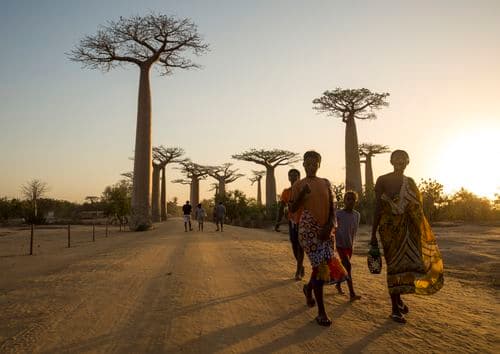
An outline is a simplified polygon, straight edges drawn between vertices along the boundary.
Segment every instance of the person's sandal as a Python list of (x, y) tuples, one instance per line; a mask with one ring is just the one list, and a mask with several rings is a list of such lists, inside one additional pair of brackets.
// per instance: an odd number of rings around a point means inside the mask
[(323, 317), (317, 316), (315, 320), (316, 320), (317, 324), (321, 326), (327, 327), (331, 326), (332, 322), (329, 318), (325, 317)]
[(409, 313), (409, 309), (407, 305), (403, 303), (399, 304), (398, 303), (398, 307), (401, 313), (403, 314), (407, 314)]
[(401, 314), (394, 314), (394, 313), (390, 315), (390, 317), (393, 321), (404, 324), (405, 323), (407, 322), (403, 315)]

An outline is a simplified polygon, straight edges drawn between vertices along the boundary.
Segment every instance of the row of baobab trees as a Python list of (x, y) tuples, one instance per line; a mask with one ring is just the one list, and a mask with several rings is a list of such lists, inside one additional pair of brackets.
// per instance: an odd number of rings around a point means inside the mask
[[(200, 181), (212, 176), (216, 182), (212, 184), (216, 200), (222, 200), (226, 195), (226, 186), (245, 176), (233, 167), (233, 163), (225, 163), (221, 165), (204, 165), (196, 163), (188, 158), (184, 158), (184, 150), (179, 147), (166, 147), (162, 145), (153, 148), (152, 171), (151, 214), (152, 222), (166, 221), (167, 215), (167, 204), (166, 195), (167, 183), (166, 169), (167, 165), (175, 163), (180, 166), (176, 167), (183, 173), (184, 178), (172, 180), (173, 183), (188, 185), (190, 189), (190, 202), (193, 206), (200, 202)], [(261, 149), (251, 149), (239, 154), (232, 155), (233, 159), (255, 163), (265, 168), (265, 170), (252, 170), (252, 176), (248, 178), (252, 184), (257, 183), (256, 205), (263, 205), (262, 198), (262, 179), (265, 175), (266, 207), (268, 212), (275, 206), (277, 193), (275, 171), (277, 167), (290, 165), (300, 160), (299, 154), (290, 151), (278, 149), (269, 150)], [(359, 149), (359, 155), (365, 159), (360, 161), (365, 164), (365, 191), (373, 191), (373, 184), (372, 157), (377, 154), (390, 152), (387, 146), (373, 144), (360, 144)], [(133, 180), (133, 172), (122, 174)]]
[[(133, 179), (132, 206), (130, 225), (132, 230), (148, 230), (152, 223), (152, 209), (156, 202), (151, 203), (152, 191), (153, 180), (159, 176), (154, 174), (154, 159), (152, 147), (152, 126), (150, 72), (155, 65), (162, 76), (170, 75), (176, 69), (200, 68), (198, 64), (192, 61), (189, 55), (199, 56), (208, 52), (209, 47), (200, 34), (196, 25), (189, 18), (179, 18), (163, 14), (150, 13), (144, 16), (121, 17), (116, 21), (110, 21), (105, 25), (99, 27), (96, 34), (84, 36), (76, 46), (67, 54), (70, 60), (81, 63), (83, 67), (108, 71), (118, 66), (131, 65), (139, 69), (139, 86)], [(387, 105), (388, 93), (375, 93), (365, 88), (357, 89), (337, 89), (325, 91), (319, 98), (313, 99), (313, 109), (341, 119), (345, 127), (346, 188), (362, 193), (361, 164), (355, 120), (375, 119), (375, 111)], [(297, 159), (297, 154), (280, 150), (251, 150), (234, 156), (241, 160), (257, 162), (266, 167), (266, 191), (267, 201), (274, 199), (276, 194), (274, 170), (277, 166), (287, 164)], [(200, 173), (196, 164), (186, 160), (182, 165), (191, 186), (192, 194), (196, 194)], [(366, 169), (370, 165), (373, 152), (368, 152), (365, 156)], [(163, 206), (161, 191), (160, 186), (160, 201)], [(219, 170), (220, 176), (224, 176), (224, 171)]]

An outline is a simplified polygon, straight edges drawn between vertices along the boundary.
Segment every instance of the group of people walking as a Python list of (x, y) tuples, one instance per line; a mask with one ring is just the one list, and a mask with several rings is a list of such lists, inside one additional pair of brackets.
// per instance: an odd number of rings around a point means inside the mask
[[(217, 227), (216, 231), (223, 231), (224, 219), (225, 219), (226, 209), (222, 202), (217, 203), (213, 210), (213, 219)], [(204, 221), (208, 215), (200, 202), (196, 207), (194, 213), (194, 217), (198, 224), (198, 231), (204, 231)], [(189, 231), (193, 231), (191, 221), (192, 207), (189, 201), (186, 201), (182, 208), (183, 212), (183, 216), (185, 232), (187, 232), (189, 226)]]
[[(279, 224), (286, 206), (288, 210), (289, 235), (296, 262), (295, 280), (300, 280), (305, 276), (304, 253), (308, 257), (312, 269), (309, 282), (302, 287), (308, 307), (318, 306), (317, 324), (329, 327), (332, 323), (326, 312), (323, 299), (323, 289), (325, 284), (335, 284), (339, 293), (343, 293), (341, 282), (347, 282), (350, 300), (355, 301), (362, 298), (354, 290), (351, 267), (351, 260), (354, 242), (360, 219), (360, 213), (354, 209), (357, 201), (357, 193), (348, 190), (344, 196), (344, 208), (336, 211), (336, 199), (329, 181), (316, 175), (321, 163), (321, 155), (314, 151), (309, 151), (304, 154), (303, 164), (306, 174), (306, 178), (300, 179), (300, 172), (292, 168), (287, 175), (292, 186), (284, 190), (281, 196), (275, 230), (279, 232)], [(370, 244), (372, 248), (378, 249), (377, 230), (380, 236), (387, 267), (387, 282), (392, 305), (391, 317), (395, 322), (406, 323), (404, 316), (410, 309), (401, 299), (401, 294), (433, 294), (443, 286), (443, 262), (433, 233), (423, 213), (422, 198), (414, 181), (403, 173), (409, 162), (409, 155), (404, 150), (396, 150), (390, 156), (394, 171), (378, 178), (375, 187), (376, 204)]]

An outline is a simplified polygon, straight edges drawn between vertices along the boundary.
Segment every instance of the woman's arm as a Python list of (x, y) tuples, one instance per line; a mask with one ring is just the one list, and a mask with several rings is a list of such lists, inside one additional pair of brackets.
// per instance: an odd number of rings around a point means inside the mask
[(322, 240), (328, 240), (334, 226), (335, 220), (335, 210), (334, 197), (332, 189), (330, 183), (326, 178), (325, 180), (327, 185), (328, 191), (328, 205), (329, 209), (328, 214), (328, 219), (321, 233), (320, 238)]
[(376, 235), (380, 221), (381, 217), (381, 196), (383, 192), (383, 184), (381, 179), (380, 176), (377, 180), (375, 187), (375, 209), (374, 213), (370, 244), (374, 245), (374, 246), (378, 245), (378, 243)]

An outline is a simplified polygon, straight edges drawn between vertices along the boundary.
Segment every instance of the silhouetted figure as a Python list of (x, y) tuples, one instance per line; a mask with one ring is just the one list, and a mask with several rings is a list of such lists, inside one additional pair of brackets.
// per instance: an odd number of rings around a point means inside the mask
[(205, 216), (206, 218), (206, 213), (201, 203), (199, 204), (198, 204), (195, 210), (195, 217), (198, 223), (198, 231), (203, 231), (203, 225)]
[(379, 177), (375, 183), (376, 207), (372, 230), (371, 243), (373, 247), (378, 248), (378, 243), (376, 235), (378, 229), (387, 266), (387, 282), (392, 305), (391, 319), (404, 324), (406, 320), (403, 315), (409, 312), (408, 306), (401, 299), (402, 294), (414, 293), (424, 295), (432, 294), (440, 290), (444, 283), (443, 274), (443, 262), (433, 233), (423, 213), (422, 202), (422, 197), (414, 181), (403, 174), (406, 167), (409, 163), (409, 156), (404, 150), (396, 150), (391, 155), (390, 161), (394, 168), (394, 171)]
[(300, 172), (296, 169), (291, 169), (288, 173), (288, 178), (290, 182), (290, 187), (283, 190), (278, 207), (278, 213), (274, 231), (279, 231), (279, 226), (284, 213), (285, 206), (288, 206), (288, 213), (287, 217), (288, 221), (289, 236), (294, 256), (296, 260), (296, 265), (295, 280), (301, 280), (304, 276), (305, 271), (303, 265), (304, 251), (299, 241), (299, 223), (301, 214), (301, 210), (294, 213), (291, 212), (289, 208), (289, 203), (293, 184), (300, 179)]
[(192, 207), (189, 202), (190, 201), (186, 201), (182, 208), (183, 212), (184, 223), (185, 231), (186, 233), (188, 231), (187, 227), (189, 224), (189, 230), (192, 231), (191, 218)]
[[(360, 213), (354, 209), (357, 199), (357, 193), (353, 191), (347, 191), (344, 196), (344, 209), (336, 211), (337, 227), (335, 234), (336, 248), (342, 264), (347, 271), (349, 276), (347, 281), (350, 297), (350, 301), (354, 301), (360, 299), (361, 297), (355, 294), (353, 286), (350, 257), (352, 257), (354, 240), (359, 226), (360, 217)], [(340, 283), (337, 283), (337, 289), (339, 293), (343, 294), (343, 293)]]
[[(335, 212), (334, 197), (330, 182), (326, 179), (317, 177), (316, 174), (321, 162), (321, 155), (314, 151), (309, 151), (304, 154), (303, 166), (306, 172), (306, 177), (293, 184), (290, 211), (295, 212), (303, 208), (299, 224), (299, 240), (311, 263), (312, 271), (309, 283), (303, 286), (303, 290), (308, 306), (313, 307), (317, 302), (318, 308), (318, 315), (315, 321), (322, 326), (330, 326), (331, 322), (326, 313), (323, 300), (323, 290), (324, 282), (335, 283), (346, 280), (348, 274), (337, 257), (335, 257), (332, 232), (335, 224)], [(312, 297), (313, 290), (316, 301)]]
[[(214, 210), (215, 220), (217, 228), (216, 231), (223, 231), (224, 220), (225, 218), (226, 209), (222, 202), (222, 201), (215, 206)], [(219, 227), (220, 224), (220, 229)]]

